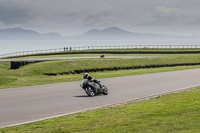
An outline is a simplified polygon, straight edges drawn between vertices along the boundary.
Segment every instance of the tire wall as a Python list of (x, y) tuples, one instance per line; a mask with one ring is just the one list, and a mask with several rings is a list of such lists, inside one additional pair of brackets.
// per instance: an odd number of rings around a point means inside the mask
[(102, 68), (82, 69), (72, 71), (59, 73), (44, 73), (44, 75), (55, 76), (61, 74), (59, 75), (70, 74), (78, 74), (88, 72), (86, 73), (93, 72), (108, 71), (126, 70), (135, 69), (154, 68), (169, 67), (184, 66), (189, 66), (200, 65), (200, 63), (182, 63), (178, 64), (167, 64), (151, 65), (135, 66), (122, 67)]
[(10, 65), (10, 69), (18, 69), (23, 66), (34, 63), (42, 62), (44, 61), (11, 61)]

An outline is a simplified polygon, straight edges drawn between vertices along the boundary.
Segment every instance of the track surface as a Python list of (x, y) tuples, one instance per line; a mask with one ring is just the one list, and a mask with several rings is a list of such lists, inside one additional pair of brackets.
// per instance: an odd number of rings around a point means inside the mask
[(0, 90), (0, 128), (4, 127), (22, 123), (31, 122), (40, 120), (50, 118), (61, 115), (68, 114), (85, 110), (97, 108), (104, 106), (110, 105), (152, 96), (193, 87), (196, 86), (200, 86), (200, 69), (193, 69), (191, 70), (187, 70), (149, 74), (130, 76), (112, 78), (102, 79), (102, 84), (106, 85), (109, 89), (109, 95), (105, 96), (87, 97), (83, 89), (80, 88), (81, 81), (64, 83), (34, 86), (28, 87), (12, 88)]
[[(0, 61), (27, 61), (32, 60), (30, 61), (39, 60), (55, 60), (70, 59), (81, 59), (96, 58), (101, 58), (99, 56), (95, 56), (93, 57), (56, 57), (42, 58), (34, 58), (20, 59), (0, 59)], [(159, 57), (155, 57), (143, 56), (107, 56), (104, 58), (157, 58)]]

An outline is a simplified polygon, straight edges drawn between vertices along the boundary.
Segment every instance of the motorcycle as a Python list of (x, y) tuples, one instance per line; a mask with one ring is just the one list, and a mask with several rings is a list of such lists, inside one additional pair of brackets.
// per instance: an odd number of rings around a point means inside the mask
[(99, 84), (97, 83), (91, 82), (87, 80), (83, 80), (83, 82), (80, 86), (84, 89), (87, 95), (92, 97), (99, 94), (107, 95), (108, 94), (108, 90), (106, 86), (100, 84), (101, 81), (97, 81), (100, 83)]

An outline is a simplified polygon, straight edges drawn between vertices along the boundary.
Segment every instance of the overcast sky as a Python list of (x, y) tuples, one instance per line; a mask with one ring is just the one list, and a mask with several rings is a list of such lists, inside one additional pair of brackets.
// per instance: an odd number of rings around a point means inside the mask
[(94, 28), (97, 29), (102, 29), (115, 26), (132, 32), (149, 33), (175, 34), (184, 35), (200, 35), (200, 0), (0, 0), (0, 29), (7, 28), (19, 27), (32, 30), (35, 30), (41, 33), (51, 32), (55, 32), (59, 33), (63, 35), (75, 35), (80, 34)]

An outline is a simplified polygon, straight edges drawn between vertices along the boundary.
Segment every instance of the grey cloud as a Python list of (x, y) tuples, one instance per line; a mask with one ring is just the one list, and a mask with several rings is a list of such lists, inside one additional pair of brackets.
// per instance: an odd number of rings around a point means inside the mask
[(5, 24), (9, 25), (14, 24), (18, 24), (25, 23), (33, 17), (31, 13), (31, 7), (27, 4), (25, 0), (17, 0), (19, 1), (12, 0), (8, 0), (6, 1), (0, 1), (0, 21), (1, 21)]
[(185, 10), (177, 8), (169, 8), (165, 6), (156, 6), (152, 12), (144, 13), (142, 17), (138, 17), (138, 19), (137, 23), (133, 24), (135, 26), (139, 25), (140, 26), (158, 26), (163, 25), (167, 26), (172, 25), (188, 25), (199, 24), (200, 22), (200, 12), (198, 12), (194, 10)]
[(107, 20), (112, 15), (107, 11), (99, 11), (101, 12), (91, 13), (85, 16), (81, 25), (84, 26), (89, 27), (93, 27), (97, 26), (98, 27), (104, 25), (105, 25), (105, 24)]
[(200, 23), (200, 7), (199, 9), (200, 1), (198, 0), (122, 0), (58, 0), (0, 0), (0, 22), (9, 25), (19, 25), (19, 27), (24, 27), (30, 29), (36, 29), (43, 32), (50, 32), (48, 31), (59, 32), (69, 34), (73, 31), (78, 33), (84, 30), (86, 31), (92, 28), (106, 28), (110, 26), (114, 26), (123, 27), (134, 30), (135, 27), (157, 27), (178, 26), (180, 25), (185, 27), (190, 26), (194, 27)]

